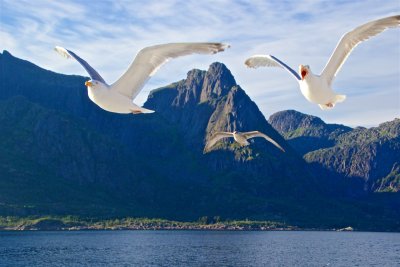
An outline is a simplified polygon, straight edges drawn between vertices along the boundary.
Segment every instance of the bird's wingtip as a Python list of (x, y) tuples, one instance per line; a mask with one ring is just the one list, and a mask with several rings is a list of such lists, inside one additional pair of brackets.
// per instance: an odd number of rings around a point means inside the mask
[(70, 58), (71, 57), (66, 49), (60, 46), (56, 46), (55, 45), (54, 50), (57, 52), (61, 55), (66, 58)]
[(251, 58), (249, 58), (245, 60), (244, 64), (249, 68), (254, 68), (256, 67), (252, 66), (251, 62)]
[(254, 63), (256, 63), (255, 60), (258, 56), (259, 55), (254, 55), (245, 60), (244, 64), (249, 68), (255, 68), (253, 69), (260, 67), (256, 64)]
[(222, 43), (221, 46), (223, 50), (224, 48), (224, 50), (229, 48), (232, 46), (230, 44), (226, 43)]
[(213, 53), (215, 54), (221, 52), (222, 52), (231, 47), (230, 44), (224, 43), (217, 43), (213, 44), (215, 45), (213, 49)]

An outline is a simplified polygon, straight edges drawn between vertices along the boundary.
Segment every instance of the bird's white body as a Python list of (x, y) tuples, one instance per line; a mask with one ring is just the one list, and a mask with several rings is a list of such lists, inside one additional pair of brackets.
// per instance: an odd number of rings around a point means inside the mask
[(321, 74), (317, 75), (313, 74), (308, 66), (299, 65), (299, 73), (296, 72), (282, 61), (271, 55), (256, 55), (249, 58), (244, 63), (249, 67), (255, 68), (263, 66), (270, 67), (280, 67), (285, 69), (295, 77), (299, 83), (301, 92), (308, 101), (319, 105), (321, 109), (332, 109), (336, 104), (345, 100), (347, 96), (337, 94), (333, 91), (332, 86), (333, 81), (342, 66), (354, 48), (360, 43), (384, 31), (389, 28), (399, 27), (400, 23), (400, 15), (395, 15), (366, 23), (343, 35), (332, 54)]
[(154, 111), (140, 107), (133, 103), (131, 99), (115, 91), (111, 90), (108, 86), (102, 84), (96, 87), (88, 86), (88, 95), (89, 99), (99, 106), (101, 108), (105, 110), (110, 112), (123, 114), (136, 113), (151, 113)]
[(88, 89), (88, 96), (93, 102), (103, 109), (110, 112), (127, 114), (151, 113), (154, 111), (135, 105), (133, 101), (138, 94), (152, 75), (154, 75), (161, 66), (171, 59), (192, 54), (214, 54), (225, 50), (229, 45), (221, 43), (171, 43), (146, 47), (139, 52), (130, 66), (127, 70), (117, 81), (110, 85), (108, 85), (95, 69), (94, 69), (84, 60), (71, 51), (61, 47), (56, 47), (55, 50), (63, 56), (69, 58), (75, 58), (85, 69), (89, 73), (91, 80), (85, 83)]
[(309, 102), (314, 103), (320, 105), (321, 109), (326, 109), (334, 107), (335, 104), (344, 100), (346, 96), (336, 94), (328, 83), (326, 79), (321, 78), (321, 76), (312, 74), (311, 71), (305, 78), (299, 81), (300, 90), (303, 95)]
[(246, 146), (250, 144), (247, 140), (247, 138), (242, 134), (238, 132), (233, 132), (233, 137), (236, 142), (243, 146)]
[(318, 76), (314, 75), (310, 73), (305, 79), (299, 81), (300, 88), (301, 92), (307, 100), (313, 103), (318, 104), (323, 103), (327, 103), (332, 101), (335, 95), (333, 91), (328, 85), (324, 79), (322, 79)]

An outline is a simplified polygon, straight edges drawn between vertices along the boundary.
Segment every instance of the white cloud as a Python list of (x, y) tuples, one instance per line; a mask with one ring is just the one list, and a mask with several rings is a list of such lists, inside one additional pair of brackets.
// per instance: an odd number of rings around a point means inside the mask
[(2, 45), (4, 50), (10, 50), (12, 49), (16, 46), (17, 42), (14, 37), (10, 34), (9, 33), (0, 31), (0, 38), (2, 41)]
[[(56, 45), (62, 45), (74, 51), (93, 65), (107, 81), (111, 82), (118, 78), (130, 63), (138, 50), (148, 45), (171, 42), (208, 41), (222, 41), (231, 43), (232, 48), (225, 52), (214, 56), (191, 56), (171, 61), (162, 68), (146, 86), (135, 102), (142, 103), (146, 98), (149, 90), (185, 78), (187, 71), (193, 68), (206, 69), (211, 62), (218, 61), (226, 64), (242, 87), (258, 105), (266, 116), (284, 109), (293, 109), (319, 116), (328, 121), (364, 125), (375, 125), (380, 122), (399, 115), (400, 99), (399, 61), (400, 55), (400, 33), (398, 29), (388, 31), (356, 48), (342, 69), (334, 85), (337, 91), (349, 95), (348, 99), (331, 112), (321, 112), (317, 106), (307, 102), (298, 91), (296, 82), (282, 70), (265, 69), (249, 70), (244, 67), (243, 62), (250, 55), (263, 53), (274, 54), (296, 69), (299, 64), (309, 64), (316, 73), (321, 71), (340, 37), (345, 32), (369, 20), (400, 13), (398, 3), (387, 1), (300, 1), (198, 1), (194, 0), (180, 1), (101, 1), (84, 3), (80, 1), (20, 1), (2, 0), (0, 36), (2, 40), (0, 49), (6, 49), (17, 56), (31, 61), (45, 68), (62, 73), (87, 75), (77, 62), (64, 60), (51, 50)], [(388, 92), (377, 97), (374, 90)], [(373, 117), (369, 111), (364, 111), (366, 106), (375, 113)]]

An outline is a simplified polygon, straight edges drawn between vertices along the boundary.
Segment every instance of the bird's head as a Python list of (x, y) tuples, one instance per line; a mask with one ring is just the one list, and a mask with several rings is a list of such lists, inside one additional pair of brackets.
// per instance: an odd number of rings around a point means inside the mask
[(99, 81), (95, 80), (90, 80), (85, 82), (85, 86), (95, 89), (103, 85), (103, 83)]
[(239, 132), (235, 131), (234, 130), (233, 134), (237, 134)]
[(311, 71), (310, 72), (310, 67), (307, 65), (300, 65), (299, 68), (299, 73), (301, 77), (302, 80), (304, 80)]

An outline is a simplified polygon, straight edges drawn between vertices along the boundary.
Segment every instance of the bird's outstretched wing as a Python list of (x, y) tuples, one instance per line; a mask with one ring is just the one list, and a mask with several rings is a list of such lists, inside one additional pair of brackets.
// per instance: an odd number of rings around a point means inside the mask
[(132, 99), (135, 98), (149, 78), (165, 63), (170, 59), (192, 54), (214, 54), (225, 50), (229, 45), (221, 43), (171, 43), (167, 44), (157, 45), (144, 48), (139, 52), (128, 69), (116, 82), (111, 85), (111, 89), (116, 91)]
[(210, 139), (207, 143), (204, 149), (204, 153), (205, 152), (209, 151), (210, 148), (216, 144), (219, 140), (223, 138), (232, 137), (233, 135), (232, 133), (228, 132), (216, 132)]
[(277, 147), (284, 152), (286, 151), (276, 142), (271, 138), (265, 134), (258, 131), (250, 131), (252, 132), (248, 132), (241, 134), (247, 139), (257, 137), (261, 137), (265, 138), (265, 139), (273, 144)]
[(385, 18), (369, 22), (358, 27), (347, 33), (342, 36), (330, 58), (322, 72), (320, 76), (324, 77), (330, 85), (337, 74), (351, 52), (357, 45), (363, 41), (367, 40), (371, 37), (375, 36), (389, 28), (396, 27), (400, 27), (400, 14), (395, 16), (387, 17)]
[(62, 47), (56, 46), (55, 49), (58, 53), (67, 58), (71, 58), (71, 57), (78, 61), (84, 68), (88, 73), (92, 80), (95, 80), (105, 83), (104, 79), (100, 76), (98, 72), (94, 69), (84, 60), (78, 56), (73, 52)]
[(297, 80), (301, 80), (301, 79), (297, 72), (284, 63), (282, 61), (271, 55), (255, 55), (245, 60), (245, 65), (252, 68), (265, 67), (280, 67), (285, 69), (294, 76)]

